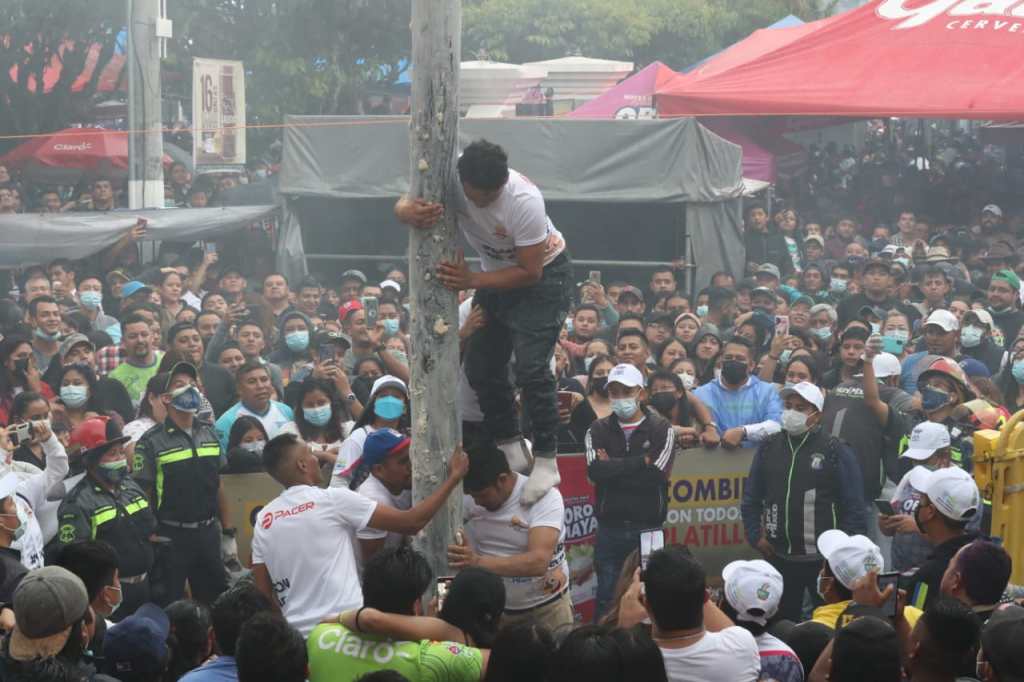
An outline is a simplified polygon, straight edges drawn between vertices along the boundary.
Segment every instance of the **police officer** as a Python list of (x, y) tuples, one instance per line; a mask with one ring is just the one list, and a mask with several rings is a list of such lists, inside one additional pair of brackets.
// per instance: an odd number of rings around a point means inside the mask
[[(161, 400), (168, 410), (165, 421), (146, 432), (136, 444), (133, 475), (145, 487), (156, 510), (159, 535), (171, 539), (171, 549), (157, 557), (163, 592), (156, 597), (157, 603), (166, 604), (182, 598), (187, 578), (194, 599), (209, 604), (226, 589), (227, 579), (221, 556), (221, 540), (217, 523), (219, 510), (224, 509), (219, 473), (226, 461), (211, 423), (198, 420), (196, 415), (202, 404), (202, 397), (197, 386), (198, 373), (193, 365), (181, 361), (172, 367)], [(225, 533), (234, 532), (225, 525)]]
[(140, 605), (150, 600), (149, 573), (152, 569), (154, 553), (150, 538), (156, 528), (156, 519), (142, 488), (128, 476), (128, 464), (124, 447), (129, 438), (123, 435), (115, 422), (105, 417), (94, 417), (84, 421), (72, 431), (71, 442), (84, 448), (81, 457), (86, 473), (65, 496), (59, 508), (58, 542), (64, 545), (80, 540), (103, 540), (116, 549), (121, 593), (121, 606), (111, 615), (114, 621), (131, 614)]

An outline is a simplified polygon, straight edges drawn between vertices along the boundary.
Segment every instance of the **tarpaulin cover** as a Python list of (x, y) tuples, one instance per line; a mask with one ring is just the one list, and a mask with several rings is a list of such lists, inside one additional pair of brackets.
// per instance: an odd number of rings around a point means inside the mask
[[(664, 260), (671, 258), (674, 226), (665, 220), (673, 215), (682, 222), (682, 203), (687, 203), (686, 228), (691, 236), (700, 231), (722, 235), (727, 251), (701, 258), (698, 282), (707, 263), (742, 268), (743, 250), (739, 222), (731, 222), (738, 211), (721, 211), (718, 202), (737, 203), (743, 192), (740, 149), (687, 118), (659, 121), (575, 120), (555, 119), (460, 120), (460, 143), (485, 138), (507, 149), (512, 167), (526, 174), (542, 191), (553, 220), (566, 235), (573, 253), (581, 258)], [(409, 166), (408, 117), (371, 118), (290, 116), (285, 123), (280, 191), (307, 227), (315, 221), (326, 226), (318, 236), (304, 229), (307, 253), (371, 253), (394, 254), (403, 252), (405, 239), (387, 205), (407, 190)], [(329, 207), (317, 200), (345, 200)]]
[[(739, 148), (711, 134), (694, 121), (577, 121), (561, 119), (520, 119), (460, 120), (460, 142), (464, 145), (481, 137), (501, 145), (510, 153), (510, 164), (542, 188), (546, 201), (624, 202), (659, 202), (712, 201), (739, 196), (742, 191)], [(407, 190), (409, 166), (408, 117), (325, 117), (289, 116), (286, 122), (280, 190), (284, 194), (349, 198), (398, 197)]]
[(217, 237), (260, 220), (279, 208), (270, 205), (237, 207), (182, 209), (154, 209), (104, 212), (71, 212), (65, 213), (0, 215), (0, 267), (12, 267), (35, 263), (44, 263), (59, 257), (78, 259), (92, 255), (113, 245), (141, 217), (147, 220), (147, 239), (186, 241)]
[(657, 106), (661, 116), (758, 115), (955, 118), (1007, 120), (1020, 119), (1024, 113), (1024, 4), (1019, 0), (877, 0), (824, 21), (765, 33), (809, 31), (806, 35), (768, 51), (723, 64), (721, 56), (707, 64), (716, 70), (698, 69), (663, 86), (657, 93)]

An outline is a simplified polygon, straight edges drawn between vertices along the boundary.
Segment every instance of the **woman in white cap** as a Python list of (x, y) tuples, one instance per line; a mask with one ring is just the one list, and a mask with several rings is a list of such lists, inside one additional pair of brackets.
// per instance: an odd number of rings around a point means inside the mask
[(409, 406), (408, 390), (405, 383), (399, 378), (385, 374), (373, 383), (369, 400), (358, 422), (341, 446), (336, 459), (330, 482), (330, 487), (350, 487), (354, 490), (366, 477), (369, 471), (360, 471), (363, 448), (368, 435), (379, 429), (386, 428), (402, 431), (407, 431), (409, 427)]

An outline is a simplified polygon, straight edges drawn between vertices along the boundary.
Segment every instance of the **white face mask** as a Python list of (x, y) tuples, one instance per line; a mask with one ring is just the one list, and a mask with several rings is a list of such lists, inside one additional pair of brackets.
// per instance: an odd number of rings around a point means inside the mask
[(792, 435), (801, 435), (807, 432), (809, 428), (807, 421), (809, 416), (796, 410), (789, 409), (785, 409), (782, 413), (781, 425), (783, 429)]
[(696, 379), (693, 374), (685, 373), (681, 373), (677, 375), (683, 383), (685, 389), (690, 390), (696, 385)]

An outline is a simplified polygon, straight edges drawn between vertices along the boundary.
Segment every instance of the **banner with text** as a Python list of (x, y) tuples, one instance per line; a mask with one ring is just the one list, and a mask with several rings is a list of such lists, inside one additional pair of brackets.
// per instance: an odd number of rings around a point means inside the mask
[(205, 165), (244, 165), (246, 161), (246, 113), (243, 63), (239, 61), (193, 58), (193, 161), (196, 168)]

